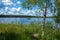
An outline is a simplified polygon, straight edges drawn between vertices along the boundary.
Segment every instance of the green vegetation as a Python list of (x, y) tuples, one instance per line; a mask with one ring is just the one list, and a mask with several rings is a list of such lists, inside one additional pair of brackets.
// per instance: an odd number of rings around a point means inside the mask
[(36, 23), (32, 22), (31, 23), (27, 25), (25, 24), (18, 23), (17, 25), (12, 23), (8, 24), (4, 24), (0, 23), (0, 40), (57, 40), (55, 39), (60, 40), (60, 29), (56, 28), (52, 28), (50, 27), (50, 23), (46, 23), (45, 29), (44, 30), (45, 34), (43, 38), (41, 34), (42, 34), (42, 28), (41, 30), (42, 26), (41, 28), (41, 23), (34, 24)]

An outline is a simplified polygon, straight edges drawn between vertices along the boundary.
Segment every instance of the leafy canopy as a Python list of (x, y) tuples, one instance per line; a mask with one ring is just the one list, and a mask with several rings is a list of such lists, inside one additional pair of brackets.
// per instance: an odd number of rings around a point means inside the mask
[[(33, 7), (37, 6), (41, 9), (44, 9), (46, 5), (46, 0), (24, 0), (22, 4), (23, 9), (24, 8), (33, 9)], [(51, 0), (47, 0), (47, 8), (48, 8), (52, 9), (52, 5)]]

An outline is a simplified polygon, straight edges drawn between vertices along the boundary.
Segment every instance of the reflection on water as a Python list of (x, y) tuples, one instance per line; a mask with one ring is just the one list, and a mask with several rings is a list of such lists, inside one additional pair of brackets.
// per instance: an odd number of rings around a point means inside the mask
[[(36, 23), (40, 22), (41, 24), (43, 22), (43, 18), (0, 18), (0, 23), (7, 23), (5, 24), (10, 23), (14, 23), (15, 24), (19, 23), (28, 24), (32, 22)], [(45, 20), (46, 24), (48, 22), (52, 23), (50, 24), (54, 26), (56, 25), (54, 18), (46, 18), (46, 22)], [(60, 25), (60, 24), (58, 25), (59, 27)]]
[[(20, 22), (21, 23), (28, 23), (33, 22), (37, 23), (38, 22), (42, 22), (43, 20), (43, 18), (0, 18), (0, 22), (3, 23), (9, 23), (13, 22), (16, 23)], [(48, 22), (54, 22), (54, 19), (52, 18), (46, 18), (46, 22), (50, 21)]]

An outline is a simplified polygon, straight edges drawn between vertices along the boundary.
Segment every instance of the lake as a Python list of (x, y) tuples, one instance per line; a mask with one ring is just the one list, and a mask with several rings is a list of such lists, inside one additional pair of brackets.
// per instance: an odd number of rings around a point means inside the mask
[[(12, 23), (10, 22), (18, 23), (18, 22), (22, 23), (26, 23), (35, 22), (35, 23), (39, 21), (42, 22), (43, 20), (43, 18), (0, 18), (0, 22), (3, 23)], [(46, 22), (50, 21), (48, 22), (54, 22), (54, 19), (52, 18), (46, 18)]]
[[(42, 23), (43, 22), (43, 18), (0, 18), (0, 23), (6, 23), (4, 24), (11, 23), (18, 24), (16, 23), (28, 24), (32, 22), (36, 23), (41, 22)], [(50, 22), (54, 27), (56, 23), (55, 22), (54, 18), (46, 18), (46, 22), (45, 20), (46, 24), (48, 22)], [(59, 23), (59, 25), (60, 25), (60, 24)]]

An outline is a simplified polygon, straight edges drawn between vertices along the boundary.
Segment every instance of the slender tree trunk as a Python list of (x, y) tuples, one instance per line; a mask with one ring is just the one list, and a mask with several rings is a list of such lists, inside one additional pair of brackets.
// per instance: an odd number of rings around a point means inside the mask
[(44, 32), (45, 24), (46, 17), (47, 9), (47, 0), (46, 0), (46, 4), (44, 12), (43, 10), (44, 14), (43, 22), (42, 29), (42, 38), (44, 36)]

